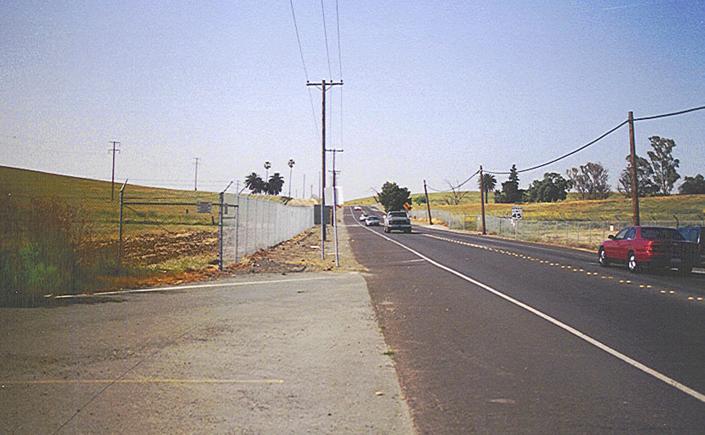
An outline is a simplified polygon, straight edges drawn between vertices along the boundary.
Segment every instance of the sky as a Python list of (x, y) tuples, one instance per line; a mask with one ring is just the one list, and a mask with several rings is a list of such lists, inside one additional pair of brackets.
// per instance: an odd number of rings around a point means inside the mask
[[(294, 159), (292, 195), (302, 196), (318, 189), (321, 166), (321, 91), (305, 83), (334, 79), (345, 83), (328, 91), (328, 147), (345, 150), (336, 157), (344, 199), (368, 196), (388, 180), (420, 193), (424, 179), (437, 190), (466, 179), (481, 165), (487, 170), (506, 171), (515, 163), (519, 169), (542, 163), (586, 143), (626, 119), (629, 110), (639, 117), (705, 105), (705, 1), (467, 1), (293, 0), (304, 62), (303, 66), (289, 0), (246, 0), (215, 2), (61, 1), (0, 1), (0, 165), (110, 180), (111, 168), (110, 140), (120, 141), (115, 178), (133, 183), (178, 188), (194, 188), (194, 157), (199, 157), (199, 190), (221, 191), (230, 180), (241, 180), (253, 170), (264, 176), (266, 160), (289, 181), (288, 159)], [(637, 152), (645, 155), (650, 135), (674, 138), (682, 175), (705, 174), (705, 110), (677, 117), (636, 123)], [(559, 172), (592, 161), (604, 164), (615, 187), (629, 147), (628, 130), (624, 127), (597, 144), (559, 163), (519, 176), (524, 187), (547, 171)]]

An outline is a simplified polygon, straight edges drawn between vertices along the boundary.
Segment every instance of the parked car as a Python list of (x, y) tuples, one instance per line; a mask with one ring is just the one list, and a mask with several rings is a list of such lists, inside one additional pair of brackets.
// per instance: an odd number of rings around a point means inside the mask
[(389, 233), (392, 231), (402, 231), (406, 233), (411, 233), (411, 223), (409, 217), (405, 211), (389, 211), (385, 217), (385, 221), (384, 232)]
[(701, 267), (705, 267), (705, 238), (704, 227), (698, 225), (682, 227), (678, 228), (678, 230), (685, 239), (689, 241), (697, 244), (698, 248), (698, 257), (697, 265)]
[(369, 215), (365, 221), (365, 225), (368, 226), (380, 226), (381, 221), (379, 217), (373, 215)]
[(598, 260), (601, 266), (607, 266), (612, 262), (625, 263), (629, 271), (636, 273), (646, 268), (666, 268), (677, 267), (681, 273), (690, 273), (696, 261), (697, 253), (697, 245), (686, 240), (676, 229), (661, 227), (634, 226), (624, 228), (615, 235), (610, 235), (608, 240), (604, 241), (598, 249)]

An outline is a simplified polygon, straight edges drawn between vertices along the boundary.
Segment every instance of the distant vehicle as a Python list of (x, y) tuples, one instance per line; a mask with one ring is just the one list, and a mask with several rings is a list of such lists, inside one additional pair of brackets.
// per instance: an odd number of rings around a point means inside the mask
[(360, 211), (363, 209), (359, 206), (355, 206), (354, 209), (354, 211)]
[(606, 266), (613, 262), (626, 263), (627, 267), (630, 272), (636, 273), (646, 268), (666, 268), (677, 267), (681, 273), (690, 273), (697, 259), (697, 245), (686, 240), (677, 229), (661, 227), (634, 226), (622, 229), (616, 236), (609, 235), (609, 240), (603, 241), (598, 250), (598, 260), (601, 266)]
[(694, 243), (698, 245), (698, 257), (697, 265), (705, 268), (705, 232), (703, 227), (698, 225), (693, 226), (689, 226), (683, 227), (678, 228), (679, 233), (687, 240)]
[(381, 222), (380, 218), (376, 216), (372, 215), (369, 215), (365, 221), (365, 225), (368, 226), (380, 226)]
[(411, 233), (411, 223), (409, 217), (405, 211), (389, 211), (385, 217), (384, 230), (387, 234), (393, 231), (402, 231), (406, 233)]
[(360, 215), (359, 219), (364, 222), (369, 216), (364, 212)]

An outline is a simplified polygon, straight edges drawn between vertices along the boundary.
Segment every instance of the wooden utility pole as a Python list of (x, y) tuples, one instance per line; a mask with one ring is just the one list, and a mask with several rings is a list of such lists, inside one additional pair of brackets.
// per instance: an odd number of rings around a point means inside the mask
[(194, 157), (195, 168), (194, 187), (194, 191), (197, 191), (198, 170), (199, 159), (198, 157)]
[(480, 182), (480, 186), (481, 212), (482, 234), (486, 236), (486, 230), (485, 207), (485, 193), (483, 175), (483, 170), (481, 164), (479, 170)]
[(108, 142), (112, 144), (112, 149), (109, 149), (109, 152), (112, 152), (112, 165), (111, 188), (111, 201), (115, 200), (114, 199), (114, 195), (115, 173), (115, 163), (116, 153), (118, 153), (121, 151), (116, 147), (121, 143), (118, 141), (110, 141)]
[(630, 164), (631, 186), (631, 193), (633, 217), (633, 225), (637, 226), (640, 225), (639, 194), (638, 190), (639, 186), (638, 182), (637, 161), (635, 146), (635, 140), (634, 123), (633, 112), (629, 110), (628, 115), (629, 130), (630, 148)]
[(315, 86), (320, 87), (322, 94), (322, 137), (321, 135), (322, 142), (321, 155), (322, 160), (321, 183), (321, 196), (320, 205), (321, 209), (320, 213), (321, 219), (321, 258), (325, 260), (325, 247), (324, 243), (326, 239), (325, 208), (325, 202), (326, 170), (326, 97), (326, 91), (334, 86), (343, 86), (343, 81), (338, 82), (322, 80), (320, 83), (313, 83), (307, 82), (307, 86)]
[(426, 180), (424, 178), (423, 182), (424, 186), (424, 190), (426, 202), (428, 219), (429, 225), (432, 225), (432, 218), (431, 213), (429, 196), (428, 196)]

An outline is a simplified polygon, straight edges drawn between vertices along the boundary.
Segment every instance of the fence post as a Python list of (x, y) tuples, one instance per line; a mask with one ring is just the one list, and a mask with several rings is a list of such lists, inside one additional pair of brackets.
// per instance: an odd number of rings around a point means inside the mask
[(127, 183), (127, 179), (119, 191), (119, 225), (118, 232), (119, 230), (118, 239), (118, 245), (117, 262), (116, 269), (119, 274), (121, 270), (122, 252), (123, 232), (123, 218), (124, 196), (124, 190)]
[(239, 261), (239, 227), (240, 221), (239, 217), (240, 211), (240, 195), (238, 192), (237, 197), (236, 215), (235, 232), (235, 262), (238, 263)]
[(224, 192), (219, 192), (219, 207), (218, 240), (218, 267), (221, 272), (223, 269), (223, 218), (224, 196)]

